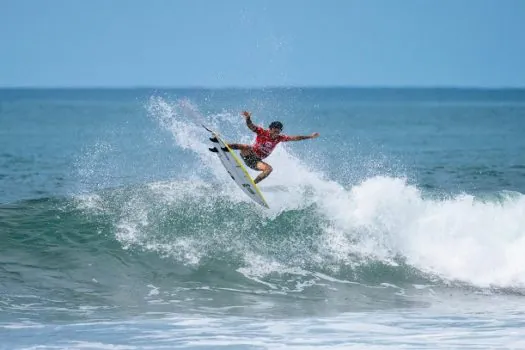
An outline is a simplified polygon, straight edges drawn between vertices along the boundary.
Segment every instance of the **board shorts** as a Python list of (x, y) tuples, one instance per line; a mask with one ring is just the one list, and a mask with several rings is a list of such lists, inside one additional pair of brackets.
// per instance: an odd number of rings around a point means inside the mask
[(248, 154), (250, 155), (244, 156), (241, 155), (241, 157), (246, 165), (252, 169), (257, 170), (257, 162), (262, 161), (262, 159), (256, 155), (252, 153)]

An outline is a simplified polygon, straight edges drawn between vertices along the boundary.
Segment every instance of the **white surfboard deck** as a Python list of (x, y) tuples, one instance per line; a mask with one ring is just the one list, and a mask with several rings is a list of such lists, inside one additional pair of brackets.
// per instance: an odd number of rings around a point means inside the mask
[(264, 207), (269, 208), (269, 206), (264, 198), (264, 197), (244, 166), (239, 158), (221, 137), (218, 133), (203, 125), (204, 128), (217, 138), (218, 143), (213, 143), (213, 146), (218, 150), (217, 154), (221, 162), (233, 180), (245, 194), (249, 196), (255, 202)]

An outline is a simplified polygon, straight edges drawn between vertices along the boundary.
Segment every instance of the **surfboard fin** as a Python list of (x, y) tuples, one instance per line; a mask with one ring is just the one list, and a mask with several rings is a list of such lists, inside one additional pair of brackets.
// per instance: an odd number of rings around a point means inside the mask
[(213, 137), (209, 138), (210, 141), (216, 143), (218, 143), (219, 142), (217, 138), (216, 137)]
[(221, 150), (225, 152), (228, 152), (228, 148), (226, 147), (221, 147)]
[(217, 148), (215, 147), (211, 148), (209, 148), (209, 151), (214, 153), (218, 153), (219, 152)]

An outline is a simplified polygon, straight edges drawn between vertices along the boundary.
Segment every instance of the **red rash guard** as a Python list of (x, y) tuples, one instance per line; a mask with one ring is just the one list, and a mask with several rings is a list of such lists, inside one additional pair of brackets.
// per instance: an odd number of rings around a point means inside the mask
[(292, 137), (285, 135), (279, 135), (274, 139), (271, 138), (269, 130), (266, 130), (258, 126), (257, 126), (255, 131), (257, 135), (254, 143), (252, 147), (255, 154), (262, 159), (263, 159), (269, 156), (278, 143), (283, 142), (290, 141)]

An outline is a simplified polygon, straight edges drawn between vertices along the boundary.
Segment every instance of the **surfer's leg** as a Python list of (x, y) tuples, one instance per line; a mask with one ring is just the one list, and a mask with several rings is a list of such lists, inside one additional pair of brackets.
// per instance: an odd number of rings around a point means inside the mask
[(268, 176), (269, 176), (273, 169), (270, 165), (262, 161), (258, 161), (260, 162), (257, 162), (257, 169), (263, 171), (255, 178), (254, 182), (257, 184)]
[(241, 150), (240, 155), (246, 165), (250, 168), (254, 170), (259, 170), (257, 166), (258, 162), (262, 160), (260, 158), (251, 151), (249, 150)]
[(233, 150), (241, 150), (241, 155), (244, 151), (245, 152), (251, 151), (251, 146), (246, 144), (242, 144), (232, 143), (227, 145)]

